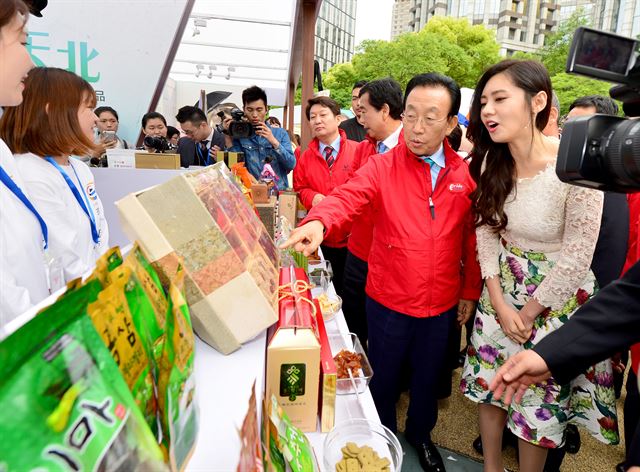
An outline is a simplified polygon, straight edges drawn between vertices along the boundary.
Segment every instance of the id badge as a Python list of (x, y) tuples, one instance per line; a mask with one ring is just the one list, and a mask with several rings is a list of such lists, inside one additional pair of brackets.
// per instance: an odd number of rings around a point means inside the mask
[(45, 260), (47, 269), (47, 273), (49, 288), (49, 292), (53, 293), (65, 286), (64, 277), (64, 273), (62, 264), (59, 258), (52, 257), (49, 251), (45, 251)]

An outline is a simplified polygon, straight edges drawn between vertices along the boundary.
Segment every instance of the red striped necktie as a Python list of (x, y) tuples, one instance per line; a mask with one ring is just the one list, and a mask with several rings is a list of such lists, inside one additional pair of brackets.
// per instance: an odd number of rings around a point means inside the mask
[(333, 153), (334, 149), (330, 146), (326, 146), (324, 150), (324, 153), (327, 164), (330, 169), (333, 165), (336, 159), (333, 155)]

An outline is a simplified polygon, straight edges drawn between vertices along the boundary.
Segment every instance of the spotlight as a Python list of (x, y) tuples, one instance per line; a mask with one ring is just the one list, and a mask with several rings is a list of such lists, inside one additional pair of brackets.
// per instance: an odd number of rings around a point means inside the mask
[(196, 67), (196, 71), (195, 76), (198, 77), (201, 75), (204, 69), (204, 65), (200, 64), (197, 64)]
[(201, 27), (205, 27), (208, 25), (207, 24), (206, 20), (202, 19), (196, 19), (198, 18), (194, 19), (194, 27), (192, 37), (194, 37), (200, 34), (201, 32), (199, 28)]
[(207, 75), (208, 78), (211, 79), (213, 78), (213, 71), (218, 69), (217, 68), (215, 65), (209, 65), (209, 73)]

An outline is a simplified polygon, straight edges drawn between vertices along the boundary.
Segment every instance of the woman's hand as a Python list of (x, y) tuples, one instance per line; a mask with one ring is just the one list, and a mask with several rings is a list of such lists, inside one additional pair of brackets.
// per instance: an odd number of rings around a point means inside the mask
[(529, 338), (531, 334), (531, 327), (526, 325), (523, 319), (517, 311), (505, 303), (494, 307), (498, 316), (499, 321), (503, 331), (513, 342), (520, 344), (525, 343)]
[(533, 328), (534, 323), (539, 314), (543, 312), (546, 308), (533, 298), (531, 298), (522, 308), (519, 312), (519, 315), (523, 322), (530, 335)]

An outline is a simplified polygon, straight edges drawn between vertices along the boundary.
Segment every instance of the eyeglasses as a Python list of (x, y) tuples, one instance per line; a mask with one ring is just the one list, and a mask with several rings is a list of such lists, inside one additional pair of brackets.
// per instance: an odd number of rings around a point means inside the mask
[(410, 112), (408, 113), (402, 113), (401, 117), (405, 123), (411, 125), (415, 125), (421, 118), (425, 126), (431, 127), (449, 118), (446, 116), (442, 118), (438, 119), (431, 116), (426, 115), (421, 117), (414, 113)]

